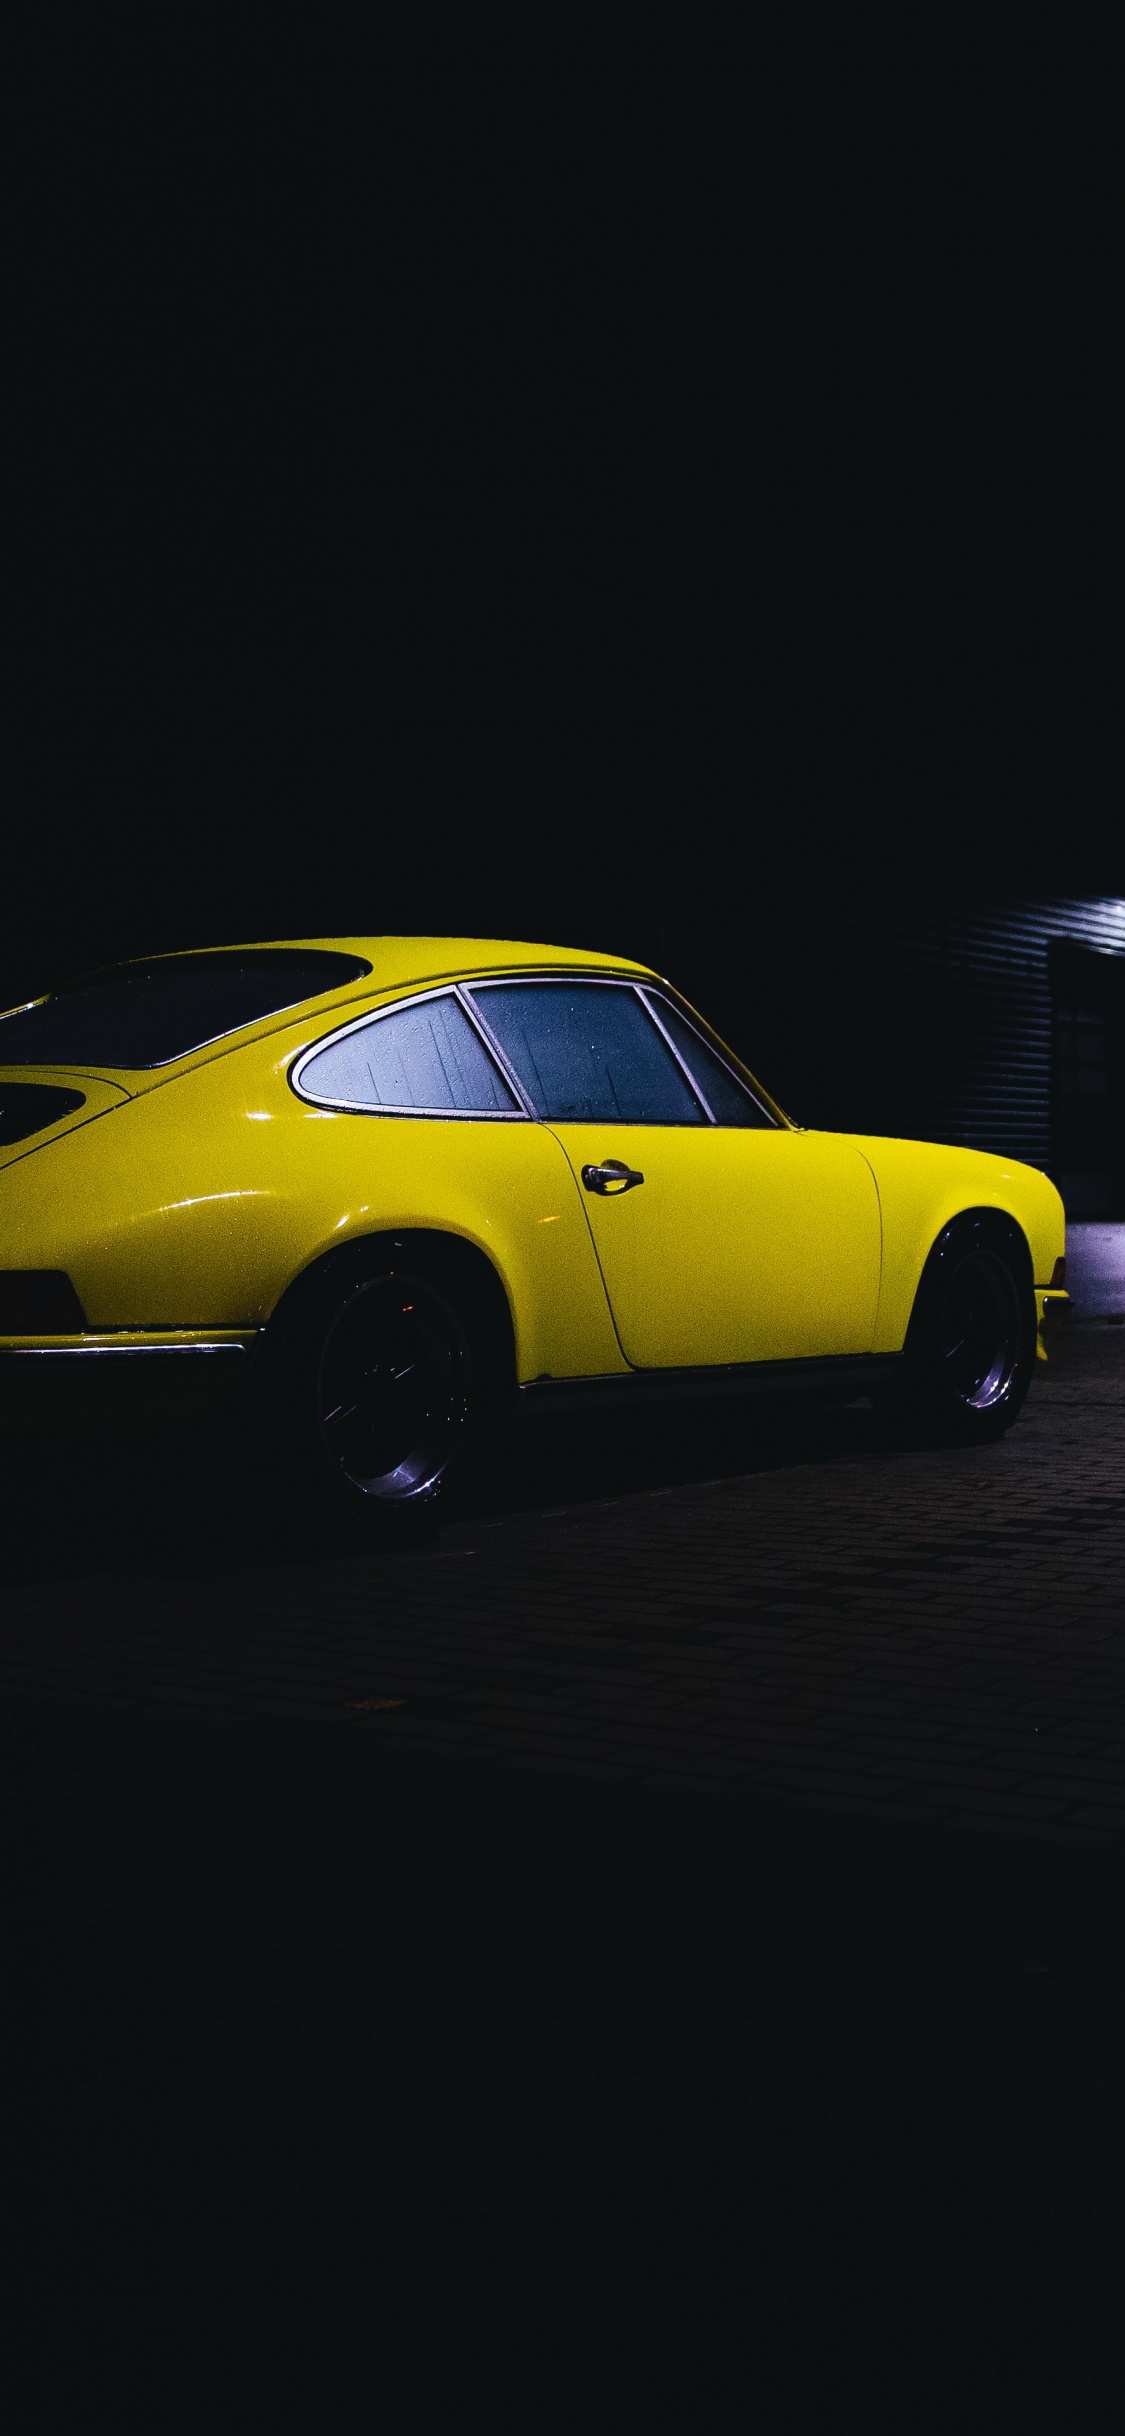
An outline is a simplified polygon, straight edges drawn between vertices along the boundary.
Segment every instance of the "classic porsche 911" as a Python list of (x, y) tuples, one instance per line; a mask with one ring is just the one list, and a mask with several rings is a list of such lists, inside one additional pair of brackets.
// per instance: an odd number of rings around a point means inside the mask
[(87, 975), (0, 1019), (0, 1420), (16, 1430), (151, 1424), (193, 1414), (240, 1383), (283, 1471), (356, 1513), (425, 1512), (492, 1417), (513, 1407), (678, 1393), (809, 1389), (890, 1399), (934, 1435), (971, 1442), (996, 1437), (1017, 1415), (1032, 1374), (1045, 1302), (1063, 1288), (1064, 1210), (1052, 1182), (1029, 1166), (965, 1149), (808, 1130), (792, 1123), (701, 1016), (656, 974), (630, 961), (541, 945), (457, 938), (373, 937), (168, 954)]

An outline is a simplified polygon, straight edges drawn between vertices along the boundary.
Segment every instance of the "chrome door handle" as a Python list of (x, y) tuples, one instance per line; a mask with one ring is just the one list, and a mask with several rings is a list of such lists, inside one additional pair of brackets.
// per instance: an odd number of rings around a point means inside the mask
[(644, 1174), (616, 1160), (608, 1160), (598, 1165), (586, 1164), (581, 1171), (582, 1183), (588, 1191), (604, 1196), (617, 1196), (645, 1182)]

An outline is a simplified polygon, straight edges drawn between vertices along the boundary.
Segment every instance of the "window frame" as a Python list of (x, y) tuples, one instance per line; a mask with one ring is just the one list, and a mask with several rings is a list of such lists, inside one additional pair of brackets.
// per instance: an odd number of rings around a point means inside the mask
[(781, 1112), (771, 1105), (765, 1095), (731, 1064), (730, 1057), (721, 1050), (717, 1041), (707, 1039), (698, 1022), (684, 1005), (678, 1003), (670, 990), (653, 988), (643, 981), (637, 981), (636, 988), (671, 1051), (681, 1065), (693, 1089), (707, 1111), (711, 1124), (718, 1130), (744, 1130), (744, 1128), (725, 1127), (715, 1115), (703, 1085), (691, 1070), (671, 1035), (661, 1021), (658, 1010), (662, 1001), (671, 1006), (678, 1018), (723, 1069), (748, 1100), (759, 1109), (766, 1123), (762, 1129), (783, 1130)]
[[(703, 1124), (680, 1130), (743, 1130), (719, 1125), (705, 1091), (659, 1017), (659, 1005), (666, 1001), (762, 1115), (764, 1130), (787, 1130), (788, 1121), (746, 1074), (739, 1071), (714, 1038), (708, 1038), (698, 1020), (666, 984), (650, 982), (644, 977), (579, 967), (564, 969), (484, 972), (463, 981), (446, 982), (410, 993), (352, 1019), (302, 1050), (289, 1070), (289, 1085), (303, 1104), (330, 1112), (376, 1117), (408, 1117), (428, 1121), (488, 1123), (519, 1121), (550, 1124), (554, 1121), (540, 1116), (473, 996), (475, 989), (511, 986), (574, 986), (579, 983), (626, 990), (638, 999), (703, 1110)], [(408, 1008), (452, 996), (459, 1004), (518, 1105), (509, 1111), (433, 1108), (329, 1099), (301, 1088), (303, 1072), (312, 1059), (344, 1039)], [(630, 1125), (635, 1121), (620, 1119), (613, 1122)]]
[[(457, 984), (446, 983), (400, 997), (337, 1028), (299, 1053), (287, 1076), (292, 1090), (304, 1104), (333, 1113), (356, 1114), (367, 1117), (399, 1117), (460, 1122), (527, 1122), (531, 1113), (524, 1093), (517, 1088), (504, 1060), (497, 1057), (496, 1047)], [(433, 1108), (330, 1098), (303, 1088), (303, 1073), (312, 1060), (356, 1033), (372, 1029), (377, 1023), (419, 1005), (450, 998), (456, 999), (482, 1045), (491, 1065), (498, 1067), (501, 1081), (513, 1093), (518, 1105), (510, 1109)]]
[[(762, 1130), (785, 1130), (782, 1112), (771, 1105), (763, 1093), (733, 1066), (716, 1041), (707, 1039), (698, 1022), (667, 985), (650, 983), (645, 977), (576, 968), (564, 971), (542, 972), (509, 972), (476, 976), (461, 986), (467, 996), (477, 988), (537, 984), (548, 986), (573, 986), (578, 982), (629, 990), (642, 1005), (703, 1110), (705, 1125), (717, 1130), (743, 1130), (720, 1125), (703, 1086), (692, 1071), (656, 1011), (662, 1000), (667, 1002), (766, 1120)], [(476, 1010), (478, 1023), (504, 1073), (527, 1106), (534, 1122), (564, 1121), (539, 1118), (480, 1010)], [(635, 1120), (617, 1119), (606, 1121), (630, 1125)]]

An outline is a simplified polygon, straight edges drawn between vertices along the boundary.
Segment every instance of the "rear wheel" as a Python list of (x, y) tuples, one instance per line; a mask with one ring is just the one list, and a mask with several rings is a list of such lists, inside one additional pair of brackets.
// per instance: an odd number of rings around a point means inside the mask
[(418, 1533), (434, 1525), (503, 1400), (510, 1367), (501, 1319), (502, 1291), (455, 1256), (423, 1255), (404, 1238), (385, 1247), (365, 1246), (359, 1257), (326, 1262), (296, 1289), (289, 1307), (279, 1317), (271, 1367), (275, 1406), (271, 1421), (280, 1477), (297, 1496), (300, 1513), (309, 1508), (390, 1532)]
[(1000, 1437), (1017, 1417), (1033, 1375), (1036, 1339), (1036, 1311), (1029, 1249), (1019, 1228), (999, 1212), (965, 1212), (942, 1231), (925, 1265), (906, 1341), (903, 1369), (894, 1400), (899, 1414), (931, 1438), (967, 1444), (986, 1443)]
[(333, 1311), (320, 1343), (314, 1392), (316, 1425), (327, 1464), (351, 1490), (377, 1505), (406, 1505), (427, 1498), (452, 1463), (475, 1406), (473, 1363), (467, 1335), (452, 1305), (422, 1278), (395, 1274), (363, 1280)]

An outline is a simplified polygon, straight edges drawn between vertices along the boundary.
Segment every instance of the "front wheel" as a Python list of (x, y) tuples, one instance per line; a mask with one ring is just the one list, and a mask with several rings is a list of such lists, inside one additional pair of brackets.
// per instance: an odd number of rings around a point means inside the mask
[(1029, 1250), (1020, 1230), (999, 1212), (967, 1212), (947, 1225), (932, 1248), (920, 1283), (904, 1351), (903, 1369), (893, 1402), (899, 1416), (932, 1440), (973, 1445), (992, 1442), (1004, 1433), (1020, 1412), (1034, 1369), (1037, 1319)]

